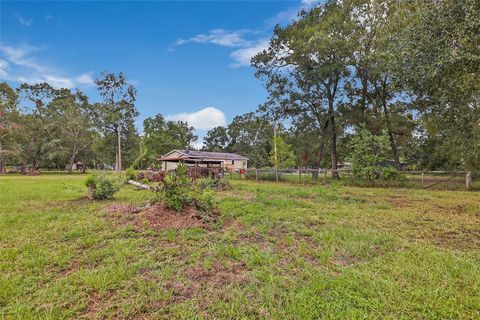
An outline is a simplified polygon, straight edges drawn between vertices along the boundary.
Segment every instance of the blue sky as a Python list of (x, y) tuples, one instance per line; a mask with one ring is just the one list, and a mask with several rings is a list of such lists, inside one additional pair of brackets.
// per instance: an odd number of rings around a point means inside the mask
[(229, 123), (234, 116), (254, 110), (265, 98), (265, 91), (260, 82), (255, 78), (253, 69), (248, 66), (250, 57), (265, 47), (275, 25), (288, 23), (302, 7), (307, 8), (317, 1), (311, 0), (295, 1), (187, 1), (155, 2), (13, 2), (1, 1), (0, 58), (0, 78), (15, 87), (21, 82), (47, 81), (58, 87), (80, 88), (95, 100), (99, 99), (92, 81), (103, 71), (124, 72), (138, 90), (137, 107), (141, 114), (136, 125), (141, 130), (141, 122), (147, 117), (160, 113), (171, 119), (189, 121), (201, 136), (212, 127)]

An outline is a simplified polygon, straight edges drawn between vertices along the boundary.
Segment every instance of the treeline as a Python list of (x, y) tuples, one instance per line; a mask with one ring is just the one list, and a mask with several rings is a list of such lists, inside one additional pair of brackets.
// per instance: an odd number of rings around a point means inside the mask
[[(207, 149), (238, 151), (252, 159), (254, 165), (265, 165), (265, 161), (272, 163), (272, 136), (274, 128), (294, 153), (296, 166), (337, 168), (338, 163), (348, 161), (357, 145), (369, 143), (355, 138), (359, 134), (363, 137), (386, 137), (389, 147), (383, 159), (390, 159), (399, 169), (404, 161), (411, 167), (426, 169), (475, 169), (480, 167), (480, 46), (480, 2), (473, 0), (422, 0), (400, 1), (343, 0), (329, 1), (311, 10), (300, 12), (297, 20), (286, 27), (276, 26), (268, 48), (252, 58), (252, 65), (269, 94), (268, 99), (256, 113), (238, 117), (226, 128), (214, 128), (205, 139)], [(239, 123), (248, 124), (239, 131)], [(369, 152), (376, 152), (373, 145)]]
[(91, 168), (119, 170), (126, 167), (145, 168), (155, 165), (159, 156), (175, 148), (183, 148), (192, 144), (196, 139), (192, 128), (185, 122), (166, 121), (160, 114), (144, 120), (143, 136), (139, 135), (134, 123), (139, 114), (136, 107), (136, 89), (127, 82), (124, 74), (104, 73), (96, 82), (102, 101), (93, 102), (80, 90), (56, 89), (47, 83), (31, 84), (22, 84), (14, 90), (6, 83), (0, 83), (0, 172), (6, 172), (6, 165), (63, 170), (71, 170), (74, 163), (79, 161)]
[[(308, 11), (302, 11), (294, 22), (284, 27), (276, 26), (267, 49), (257, 54), (251, 61), (257, 76), (268, 92), (268, 98), (256, 111), (235, 117), (227, 127), (215, 127), (204, 139), (204, 150), (234, 152), (249, 157), (249, 166), (333, 168), (365, 153), (371, 154), (370, 163), (389, 159), (398, 169), (405, 163), (416, 169), (459, 169), (478, 170), (480, 162), (480, 3), (476, 0), (451, 0), (340, 0), (330, 1)], [(5, 83), (0, 84), (0, 172), (4, 171), (5, 165), (27, 165), (46, 168), (70, 168), (75, 161), (81, 161), (90, 167), (101, 168), (115, 163), (116, 169), (129, 167), (144, 168), (157, 165), (158, 156), (176, 148), (191, 148), (196, 139), (193, 128), (184, 122), (166, 121), (160, 114), (145, 120), (141, 136), (133, 124), (138, 115), (135, 88), (127, 82), (123, 74), (104, 73), (96, 82), (102, 101), (92, 102), (83, 92), (52, 88), (49, 84), (23, 84), (14, 90)]]

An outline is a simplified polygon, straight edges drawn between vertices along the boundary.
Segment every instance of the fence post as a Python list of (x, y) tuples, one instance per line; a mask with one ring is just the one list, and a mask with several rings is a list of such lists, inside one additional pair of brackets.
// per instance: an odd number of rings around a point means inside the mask
[(276, 182), (278, 182), (279, 181), (278, 170), (276, 167), (275, 170)]
[(472, 172), (470, 171), (466, 173), (466, 188), (467, 190), (471, 190), (472, 186)]
[(424, 185), (424, 172), (422, 172), (421, 177), (421, 184), (423, 188)]
[(324, 180), (325, 184), (327, 180), (327, 171), (328, 170), (324, 169)]
[(258, 171), (256, 168), (255, 173), (255, 180), (258, 180)]
[(299, 169), (299, 182), (302, 183), (301, 174), (301, 169)]

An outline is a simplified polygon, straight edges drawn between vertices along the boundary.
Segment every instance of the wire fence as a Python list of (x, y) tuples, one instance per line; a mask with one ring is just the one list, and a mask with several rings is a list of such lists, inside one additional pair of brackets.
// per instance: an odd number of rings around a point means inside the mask
[[(367, 180), (354, 177), (350, 169), (340, 169), (336, 170), (326, 169), (276, 169), (248, 169), (235, 171), (231, 171), (226, 174), (226, 179), (235, 179), (259, 181), (269, 181), (308, 184), (317, 184), (340, 183), (344, 184), (368, 187), (402, 187), (424, 189), (449, 190), (480, 190), (480, 174), (474, 172), (452, 171), (400, 171), (399, 177), (392, 179), (381, 179)], [(339, 179), (332, 179), (332, 172), (336, 172)]]

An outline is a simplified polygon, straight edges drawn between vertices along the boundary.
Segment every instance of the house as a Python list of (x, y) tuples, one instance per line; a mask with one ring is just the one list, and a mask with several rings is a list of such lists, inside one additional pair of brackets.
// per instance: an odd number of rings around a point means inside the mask
[(194, 166), (218, 168), (224, 168), (228, 170), (235, 170), (246, 169), (248, 158), (234, 153), (213, 152), (190, 150), (173, 150), (158, 159), (163, 162), (162, 167), (166, 171), (175, 169), (179, 162), (190, 166)]

